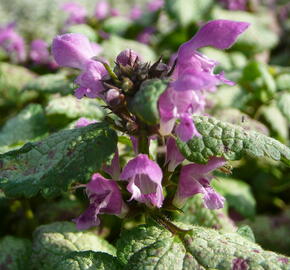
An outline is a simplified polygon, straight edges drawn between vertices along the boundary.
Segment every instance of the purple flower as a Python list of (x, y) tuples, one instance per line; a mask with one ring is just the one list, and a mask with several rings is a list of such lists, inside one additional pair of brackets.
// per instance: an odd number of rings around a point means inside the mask
[(98, 20), (102, 20), (108, 17), (109, 16), (111, 11), (110, 10), (110, 6), (106, 0), (102, 0), (98, 2), (97, 2), (95, 10), (95, 16)]
[(201, 193), (205, 196), (203, 198), (205, 207), (211, 209), (215, 209), (222, 208), (224, 203), (224, 198), (215, 191), (210, 185), (211, 177), (210, 172), (224, 165), (226, 162), (224, 158), (212, 157), (207, 164), (190, 164), (182, 167), (179, 179), (178, 189), (174, 199), (174, 204), (180, 208), (185, 202), (187, 198), (191, 197), (196, 194)]
[(128, 66), (133, 66), (135, 62), (139, 59), (139, 57), (137, 53), (131, 49), (127, 49), (125, 50), (124, 50), (120, 53), (118, 55), (116, 59), (116, 61), (117, 63), (122, 65), (125, 66), (130, 65)]
[(129, 16), (131, 20), (138, 20), (140, 17), (141, 19), (141, 17), (143, 13), (142, 9), (137, 5), (136, 5), (134, 6), (133, 6), (130, 12), (130, 15)]
[(86, 193), (88, 197), (90, 202), (89, 206), (86, 211), (77, 218), (73, 220), (76, 224), (78, 229), (87, 229), (93, 226), (99, 226), (100, 222), (98, 215), (101, 214), (111, 214), (119, 216), (123, 216), (126, 212), (127, 208), (124, 202), (123, 202), (121, 193), (115, 181), (104, 178), (101, 174), (95, 173), (92, 177), (91, 181), (86, 185)]
[(248, 0), (220, 0), (221, 4), (223, 4), (225, 8), (229, 9), (230, 10), (240, 10), (244, 11), (248, 8), (247, 7)]
[(61, 6), (61, 9), (68, 13), (68, 19), (66, 20), (66, 24), (69, 25), (80, 24), (85, 23), (86, 18), (87, 14), (86, 9), (81, 5), (77, 3), (71, 2), (67, 2)]
[(139, 35), (138, 33), (137, 40), (141, 43), (146, 44), (150, 43), (151, 39), (153, 35), (156, 30), (155, 27), (146, 27)]
[[(75, 82), (81, 86), (81, 88), (85, 88), (87, 89), (85, 95), (90, 98), (103, 97), (103, 92), (104, 88), (102, 83), (101, 81), (102, 77), (106, 75), (108, 73), (103, 65), (103, 64), (97, 61), (92, 60), (88, 62), (87, 62), (86, 66), (82, 73), (76, 78)], [(78, 97), (81, 95), (77, 95)]]
[(112, 160), (110, 165), (108, 167), (107, 165), (103, 166), (103, 170), (111, 176), (113, 180), (119, 180), (121, 171), (119, 159), (119, 154), (118, 149), (117, 149)]
[[(217, 62), (208, 58), (197, 51), (197, 49), (208, 46), (212, 46), (218, 49), (227, 49), (233, 44), (241, 33), (245, 31), (249, 24), (244, 22), (239, 22), (224, 20), (217, 20), (209, 22), (202, 27), (193, 38), (180, 46), (176, 58), (177, 63), (172, 77), (173, 81), (165, 93), (162, 94), (159, 100), (160, 126), (160, 133), (163, 135), (169, 135), (174, 126), (175, 119), (180, 118), (186, 129), (188, 127), (187, 123), (192, 114), (202, 111), (205, 105), (205, 100), (204, 91), (214, 91), (217, 85), (224, 83), (232, 85), (232, 82), (224, 78), (223, 73), (218, 74), (214, 74), (214, 69), (217, 64)], [(181, 130), (177, 129), (178, 134), (186, 134), (180, 138), (186, 141), (197, 134), (194, 126), (190, 126), (186, 132), (181, 132)]]
[(249, 264), (248, 266), (247, 260), (246, 260), (242, 258), (235, 258), (235, 260), (234, 258), (232, 262), (233, 264), (231, 270), (248, 270), (249, 268)]
[(30, 57), (35, 63), (40, 64), (46, 64), (50, 62), (51, 61), (49, 52), (48, 47), (48, 43), (43, 40), (40, 39), (32, 41), (30, 51)]
[(84, 127), (97, 122), (98, 121), (92, 120), (90, 120), (86, 118), (82, 117), (79, 119), (78, 120), (75, 125), (76, 128)]
[(147, 7), (149, 11), (154, 12), (158, 10), (163, 7), (164, 3), (164, 0), (151, 0), (147, 5)]
[(159, 208), (161, 207), (164, 199), (161, 182), (162, 182), (162, 171), (158, 165), (158, 164), (149, 159), (147, 155), (143, 154), (139, 154), (135, 159), (130, 160), (123, 170), (120, 177), (121, 180), (127, 180), (129, 183), (127, 189), (132, 195), (130, 200), (134, 199), (151, 207), (155, 206)]
[(73, 34), (66, 34), (58, 36), (53, 40), (52, 49), (52, 53), (56, 61), (60, 66), (77, 68), (83, 71), (77, 78), (75, 82), (81, 86), (75, 91), (76, 98), (80, 98), (86, 96), (90, 98), (103, 97), (103, 86), (101, 80), (107, 73), (105, 68), (102, 63), (98, 61), (92, 60), (92, 57), (96, 55), (96, 47), (90, 43), (88, 39), (84, 35), (75, 33)]
[(69, 33), (67, 34), (59, 35), (54, 38), (52, 45), (52, 53), (57, 63), (61, 66), (66, 67), (70, 67), (79, 69), (83, 69), (86, 67), (87, 63), (91, 58), (95, 56), (95, 52), (86, 36), (76, 33)]
[(0, 28), (0, 47), (2, 47), (15, 61), (16, 62), (21, 62), (25, 61), (25, 57), (26, 57), (24, 41), (22, 37), (15, 31), (15, 23), (12, 23), (2, 28)]
[(184, 157), (180, 152), (176, 144), (175, 140), (171, 137), (170, 136), (167, 140), (166, 145), (166, 156), (165, 163), (168, 164), (168, 170), (169, 172), (173, 172), (177, 166), (181, 163), (182, 163), (185, 158)]

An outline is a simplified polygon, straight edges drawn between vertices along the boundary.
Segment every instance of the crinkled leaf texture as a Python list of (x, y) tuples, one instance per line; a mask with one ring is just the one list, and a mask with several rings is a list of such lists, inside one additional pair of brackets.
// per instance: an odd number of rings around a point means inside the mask
[(159, 119), (158, 104), (157, 104), (160, 96), (166, 89), (168, 85), (168, 81), (164, 80), (156, 79), (150, 79), (152, 80), (147, 80), (143, 83), (141, 85), (140, 89), (135, 96), (130, 106), (132, 110), (141, 120), (150, 125), (157, 124)]
[(142, 225), (130, 231), (124, 232), (117, 244), (117, 254), (119, 258), (125, 265), (124, 269), (137, 270), (153, 269), (157, 270), (166, 269), (182, 270), (203, 269), (213, 269), (226, 270), (233, 269), (234, 263), (238, 261), (243, 261), (249, 267), (244, 269), (267, 270), (284, 270), (289, 269), (290, 265), (287, 258), (282, 255), (263, 250), (260, 246), (250, 241), (236, 233), (224, 233), (211, 229), (195, 226), (186, 226), (190, 231), (182, 237), (174, 236), (168, 231), (161, 227), (155, 226)]
[(224, 209), (218, 209), (212, 210), (204, 207), (203, 199), (201, 194), (197, 194), (187, 200), (186, 204), (182, 208), (183, 213), (181, 214), (179, 213), (174, 216), (176, 221), (191, 225), (198, 225), (215, 229), (228, 232), (232, 232), (236, 231), (236, 227), (229, 217)]
[(29, 269), (29, 263), (31, 252), (31, 244), (29, 240), (13, 237), (15, 236), (6, 236), (0, 240), (0, 269), (7, 270), (25, 270)]
[(65, 256), (56, 264), (54, 269), (57, 270), (62, 270), (66, 269), (73, 270), (122, 270), (121, 265), (118, 261), (117, 258), (105, 253), (99, 252), (88, 251), (85, 251), (81, 252), (74, 252), (70, 253), (66, 256)]
[[(50, 270), (55, 268), (60, 262), (64, 265), (75, 262), (82, 261), (83, 266), (87, 264), (86, 258), (93, 260), (96, 260), (95, 255), (89, 254), (76, 254), (80, 251), (87, 251), (104, 252), (115, 256), (115, 248), (112, 246), (105, 240), (98, 236), (94, 233), (85, 231), (77, 231), (75, 224), (68, 222), (58, 222), (47, 225), (43, 225), (37, 228), (33, 237), (32, 255), (31, 259), (32, 265), (32, 269)], [(71, 256), (71, 252), (76, 252), (75, 256)], [(74, 268), (77, 269), (87, 269), (85, 268)], [(71, 268), (62, 268), (66, 270)], [(107, 261), (107, 258), (103, 259)]]
[(28, 143), (18, 150), (13, 151), (0, 155), (0, 188), (4, 191), (7, 196), (21, 196), (30, 197), (36, 195), (40, 190), (44, 196), (51, 196), (59, 194), (67, 189), (72, 182), (78, 181), (85, 183), (90, 180), (91, 175), (99, 169), (104, 161), (110, 157), (115, 152), (117, 141), (117, 134), (104, 123), (97, 123), (85, 127), (61, 131), (54, 134), (39, 142), (33, 143)]
[(202, 136), (200, 137), (194, 137), (186, 143), (179, 140), (177, 143), (180, 150), (187, 159), (193, 162), (200, 163), (206, 163), (211, 156), (223, 157), (228, 160), (236, 160), (241, 159), (243, 155), (248, 155), (254, 157), (269, 157), (275, 160), (281, 160), (290, 165), (290, 149), (276, 140), (254, 131), (245, 130), (242, 127), (223, 122), (212, 117), (202, 116), (194, 116), (193, 119), (197, 129)]

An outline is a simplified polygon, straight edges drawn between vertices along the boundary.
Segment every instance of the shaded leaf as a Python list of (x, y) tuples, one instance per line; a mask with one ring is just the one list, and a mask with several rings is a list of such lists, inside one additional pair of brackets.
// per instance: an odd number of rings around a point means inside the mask
[(41, 106), (35, 104), (31, 104), (24, 109), (17, 115), (7, 121), (3, 127), (0, 132), (0, 152), (8, 151), (10, 148), (20, 146), (27, 141), (32, 140), (44, 135), (48, 131), (47, 126), (47, 121), (43, 110)]
[(159, 117), (158, 106), (158, 101), (160, 96), (166, 89), (168, 85), (168, 81), (157, 79), (150, 79), (152, 80), (147, 80), (141, 84), (140, 90), (136, 94), (133, 99), (132, 103), (130, 105), (131, 110), (144, 122), (150, 125), (154, 125), (158, 123)]
[(236, 228), (234, 224), (223, 209), (213, 210), (204, 207), (203, 202), (202, 195), (197, 194), (187, 200), (186, 204), (181, 208), (184, 213), (176, 214), (175, 219), (177, 221), (192, 225), (198, 225), (224, 231), (231, 232), (235, 232)]
[(29, 269), (30, 262), (31, 248), (31, 244), (29, 240), (13, 237), (15, 236), (6, 236), (0, 240), (0, 269), (7, 270), (25, 270)]
[(59, 93), (65, 95), (71, 94), (76, 87), (73, 82), (68, 80), (65, 74), (59, 73), (61, 74), (48, 74), (40, 76), (34, 79), (29, 81), (28, 83), (24, 85), (23, 89), (24, 91), (29, 90), (33, 90), (37, 91), (41, 93), (48, 93), (46, 94)]
[(99, 123), (80, 128), (61, 131), (54, 134), (39, 142), (26, 144), (21, 149), (9, 152), (0, 156), (0, 164), (1, 168), (0, 175), (0, 188), (2, 188), (7, 196), (21, 196), (30, 197), (36, 195), (40, 190), (44, 196), (49, 196), (56, 195), (66, 190), (71, 183), (75, 181), (79, 181), (85, 183), (90, 179), (91, 174), (97, 171), (108, 157), (115, 152), (117, 137), (116, 133), (105, 124)]
[(61, 258), (59, 262), (55, 265), (55, 269), (58, 270), (70, 269), (71, 270), (120, 270), (121, 266), (117, 259), (111, 255), (105, 253), (89, 251), (83, 251), (81, 252), (73, 252)]
[(105, 240), (95, 234), (96, 233), (81, 231), (77, 230), (75, 224), (68, 222), (56, 222), (51, 224), (38, 227), (34, 233), (32, 250), (34, 251), (31, 259), (33, 267), (33, 269), (40, 269), (47, 270), (54, 269), (54, 267), (58, 262), (63, 260), (62, 257), (68, 255), (74, 251), (100, 251), (115, 255), (115, 248), (112, 246)]
[(218, 181), (214, 181), (213, 184), (214, 188), (226, 198), (228, 205), (232, 207), (239, 213), (243, 216), (249, 218), (254, 218), (256, 210), (256, 202), (251, 190), (250, 186), (246, 183), (236, 179), (225, 177), (218, 176)]
[(197, 129), (202, 136), (200, 137), (194, 137), (186, 143), (178, 139), (177, 143), (180, 150), (189, 161), (200, 163), (205, 163), (213, 156), (223, 157), (228, 160), (236, 160), (241, 159), (243, 155), (248, 155), (254, 157), (262, 157), (266, 156), (276, 160), (281, 160), (287, 164), (290, 164), (290, 149), (276, 140), (254, 131), (249, 131), (242, 128), (242, 127), (223, 122), (211, 117), (203, 116), (194, 116), (193, 118)]
[(277, 103), (278, 107), (282, 113), (286, 118), (288, 122), (289, 125), (290, 121), (290, 92), (283, 92), (278, 98), (278, 99)]

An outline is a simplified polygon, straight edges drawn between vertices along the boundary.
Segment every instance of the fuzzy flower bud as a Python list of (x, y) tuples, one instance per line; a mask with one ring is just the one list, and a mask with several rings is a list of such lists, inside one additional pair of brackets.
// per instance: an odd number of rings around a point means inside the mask
[(138, 54), (131, 49), (128, 49), (124, 50), (117, 56), (116, 61), (117, 63), (122, 65), (125, 66), (130, 65), (128, 66), (133, 66), (133, 65), (139, 58)]

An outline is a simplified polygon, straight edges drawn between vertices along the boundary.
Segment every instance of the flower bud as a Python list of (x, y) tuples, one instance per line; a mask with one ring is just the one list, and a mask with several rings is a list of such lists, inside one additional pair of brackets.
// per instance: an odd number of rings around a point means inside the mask
[(110, 89), (106, 92), (105, 96), (105, 100), (109, 106), (113, 107), (117, 106), (120, 102), (120, 92), (118, 90), (114, 89)]
[(122, 65), (125, 66), (130, 65), (128, 66), (133, 66), (135, 62), (136, 61), (137, 61), (139, 57), (137, 53), (130, 49), (125, 49), (127, 50), (124, 50), (117, 56), (116, 61), (117, 63)]

